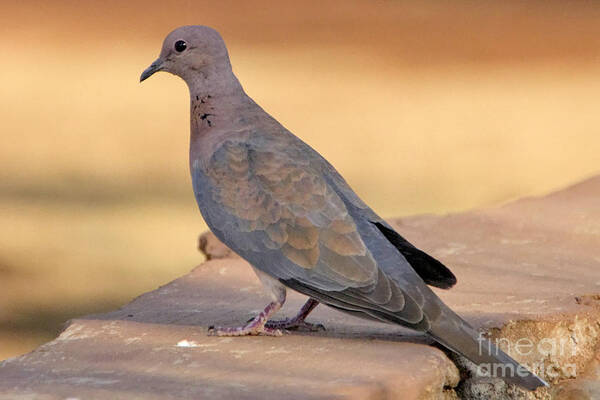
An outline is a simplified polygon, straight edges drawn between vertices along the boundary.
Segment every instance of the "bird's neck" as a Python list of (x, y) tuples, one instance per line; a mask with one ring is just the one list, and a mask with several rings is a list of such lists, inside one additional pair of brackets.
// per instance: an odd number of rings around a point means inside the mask
[(229, 96), (243, 93), (242, 87), (237, 78), (232, 72), (230, 64), (226, 60), (214, 66), (205, 66), (199, 69), (191, 70), (185, 74), (184, 79), (187, 84), (193, 100), (197, 96), (201, 98), (209, 96)]
[(190, 94), (190, 129), (191, 133), (190, 142), (190, 161), (199, 160), (200, 162), (209, 158), (212, 153), (228, 136), (232, 132), (241, 128), (244, 122), (242, 116), (247, 108), (251, 107), (255, 104), (245, 93), (240, 83), (230, 69), (198, 73), (194, 80), (188, 83)]
[(246, 96), (240, 83), (229, 67), (219, 69), (207, 69), (199, 70), (187, 81), (190, 93), (191, 129), (192, 136), (206, 133), (223, 124), (227, 115), (231, 113)]

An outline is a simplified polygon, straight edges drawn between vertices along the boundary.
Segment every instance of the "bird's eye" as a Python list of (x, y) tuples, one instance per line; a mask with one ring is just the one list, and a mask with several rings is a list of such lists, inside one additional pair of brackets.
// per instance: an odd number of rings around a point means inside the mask
[(182, 52), (187, 48), (187, 44), (186, 42), (182, 40), (177, 40), (174, 45), (174, 49), (178, 52)]

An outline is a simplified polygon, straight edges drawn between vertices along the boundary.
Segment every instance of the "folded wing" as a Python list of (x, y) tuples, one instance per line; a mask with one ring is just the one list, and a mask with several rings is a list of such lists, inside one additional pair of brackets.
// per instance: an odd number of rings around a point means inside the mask
[(214, 154), (205, 173), (194, 170), (194, 178), (203, 182), (195, 187), (204, 188), (197, 193), (205, 219), (220, 239), (258, 268), (297, 290), (331, 305), (347, 311), (362, 313), (371, 318), (426, 328), (427, 320), (421, 308), (420, 299), (413, 299), (381, 268), (361, 236), (357, 224), (343, 200), (309, 158), (293, 143), (256, 143), (247, 139), (242, 141), (228, 140)]

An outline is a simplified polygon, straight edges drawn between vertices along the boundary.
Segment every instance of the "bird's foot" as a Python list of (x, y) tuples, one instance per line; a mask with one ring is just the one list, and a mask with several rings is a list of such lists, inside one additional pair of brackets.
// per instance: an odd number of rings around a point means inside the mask
[(283, 300), (272, 302), (260, 313), (246, 324), (245, 326), (233, 328), (226, 328), (210, 326), (208, 329), (208, 336), (255, 336), (259, 335), (272, 336), (282, 336), (282, 331), (278, 329), (275, 329), (265, 326), (268, 319), (279, 310), (285, 298), (284, 296)]
[(230, 328), (226, 328), (210, 326), (208, 329), (208, 335), (211, 336), (227, 337), (240, 336), (255, 336), (259, 335), (270, 336), (282, 336), (283, 332), (279, 329), (275, 329), (268, 327), (264, 326), (252, 326), (252, 323), (242, 327)]
[(269, 329), (286, 330), (294, 330), (308, 332), (312, 332), (325, 331), (326, 329), (322, 324), (318, 323), (315, 324), (307, 322), (303, 319), (295, 318), (287, 318), (283, 320), (271, 321), (267, 321), (265, 327)]
[(292, 318), (286, 318), (285, 320), (271, 321), (267, 321), (265, 325), (268, 328), (272, 329), (295, 330), (309, 332), (326, 331), (325, 327), (321, 324), (314, 324), (306, 322), (305, 319), (312, 310), (319, 304), (318, 301), (311, 298), (304, 304), (296, 316)]

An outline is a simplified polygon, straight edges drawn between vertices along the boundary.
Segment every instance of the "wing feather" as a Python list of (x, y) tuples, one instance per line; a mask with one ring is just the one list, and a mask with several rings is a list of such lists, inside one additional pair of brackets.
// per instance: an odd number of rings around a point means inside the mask
[(194, 170), (195, 187), (201, 188), (196, 193), (201, 210), (208, 224), (219, 238), (259, 269), (279, 279), (291, 287), (341, 309), (363, 314), (374, 319), (424, 326), (428, 324), (420, 305), (422, 299), (413, 300), (386, 271), (378, 265), (344, 199), (327, 181), (315, 161), (321, 162), (320, 155), (312, 160), (298, 149), (298, 143), (277, 141), (264, 144), (264, 135), (255, 140), (227, 140), (215, 152), (205, 170)]

